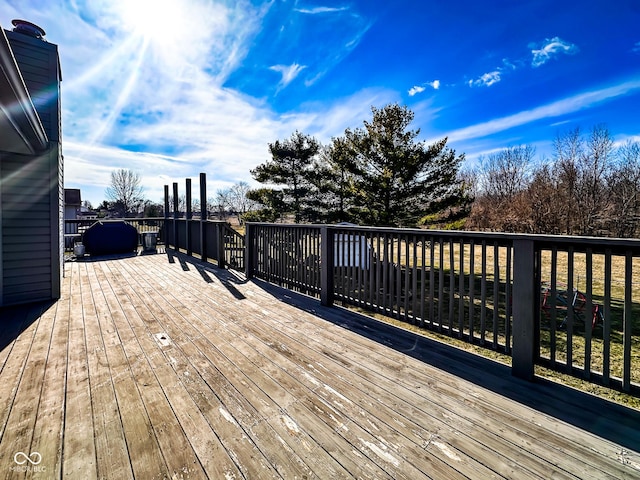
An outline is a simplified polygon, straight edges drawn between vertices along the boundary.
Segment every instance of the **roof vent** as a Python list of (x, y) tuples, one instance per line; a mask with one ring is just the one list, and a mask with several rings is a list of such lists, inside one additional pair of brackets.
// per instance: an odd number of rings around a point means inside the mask
[(45, 35), (45, 31), (39, 26), (27, 21), (18, 19), (13, 19), (12, 23), (14, 27), (13, 31), (19, 33), (27, 35), (35, 38), (44, 40), (43, 38)]

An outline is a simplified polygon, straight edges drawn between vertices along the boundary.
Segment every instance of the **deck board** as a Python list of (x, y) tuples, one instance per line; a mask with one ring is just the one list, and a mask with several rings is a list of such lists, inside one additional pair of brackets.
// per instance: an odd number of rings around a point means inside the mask
[[(527, 383), (510, 376), (506, 367), (341, 309), (321, 307), (317, 301), (174, 254), (159, 254), (66, 263), (61, 299), (55, 303), (0, 309), (0, 474), (13, 478), (267, 478), (568, 478), (640, 478), (640, 412), (541, 382)], [(20, 470), (13, 460), (17, 452), (41, 454), (40, 471), (28, 464)]]

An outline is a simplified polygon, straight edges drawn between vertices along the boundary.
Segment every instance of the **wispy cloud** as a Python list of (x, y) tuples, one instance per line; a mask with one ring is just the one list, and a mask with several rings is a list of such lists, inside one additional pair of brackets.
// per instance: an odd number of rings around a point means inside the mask
[(558, 37), (555, 37), (551, 39), (545, 39), (539, 48), (534, 48), (538, 46), (534, 44), (531, 45), (531, 53), (533, 57), (531, 63), (534, 68), (538, 67), (559, 56), (560, 55), (575, 55), (580, 49), (574, 44), (564, 41)]
[[(531, 66), (536, 68), (544, 64), (550, 60), (560, 55), (572, 55), (580, 51), (576, 45), (564, 41), (557, 37), (550, 39), (546, 39), (541, 45), (529, 44), (533, 58), (531, 61)], [(513, 61), (507, 58), (504, 58), (501, 65), (491, 71), (484, 74), (473, 80), (467, 81), (467, 85), (471, 87), (489, 87), (498, 83), (502, 80), (504, 75), (519, 69), (526, 65), (526, 60), (521, 58)]]
[(632, 49), (632, 51), (636, 53), (640, 53), (640, 40), (638, 43), (637, 41)]
[(434, 90), (438, 90), (440, 87), (440, 81), (438, 80), (433, 80), (435, 81), (425, 83), (421, 85), (416, 85), (414, 86), (410, 89), (408, 91), (409, 96), (414, 96), (425, 91), (427, 86), (428, 86), (434, 89)]
[(513, 62), (506, 58), (502, 58), (502, 65), (497, 67), (492, 71), (486, 73), (474, 80), (468, 80), (467, 85), (471, 87), (489, 87), (501, 81), (503, 74), (508, 73), (515, 70), (522, 65), (522, 61), (517, 61)]
[(578, 111), (587, 109), (599, 104), (631, 93), (640, 90), (640, 80), (632, 80), (623, 83), (579, 94), (529, 110), (463, 128), (451, 132), (447, 135), (450, 142), (484, 137), (529, 123), (544, 119), (557, 117)]
[(349, 9), (346, 7), (327, 7), (319, 6), (321, 7), (307, 8), (309, 9), (301, 8), (294, 9), (294, 11), (301, 13), (315, 15), (315, 14), (332, 13), (345, 11)]
[(482, 86), (489, 87), (501, 81), (501, 70), (494, 70), (494, 71), (486, 73), (481, 76), (475, 80), (470, 80), (468, 83), (469, 86), (474, 87)]
[(292, 82), (306, 66), (295, 63), (290, 65), (276, 65), (269, 67), (269, 69), (277, 72), (281, 73), (282, 77), (278, 85), (278, 90), (284, 88)]

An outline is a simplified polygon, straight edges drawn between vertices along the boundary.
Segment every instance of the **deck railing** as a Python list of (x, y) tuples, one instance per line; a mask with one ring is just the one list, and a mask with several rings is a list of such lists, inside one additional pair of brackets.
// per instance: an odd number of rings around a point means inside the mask
[(66, 252), (72, 252), (75, 243), (81, 243), (84, 232), (92, 225), (97, 222), (125, 222), (131, 224), (137, 229), (139, 236), (139, 246), (143, 245), (142, 237), (145, 232), (157, 232), (157, 244), (167, 246), (194, 256), (199, 257), (203, 260), (216, 262), (219, 267), (227, 267), (244, 272), (244, 254), (245, 250), (244, 237), (234, 230), (226, 222), (195, 219), (175, 218), (125, 218), (107, 220), (97, 219), (65, 220), (65, 248)]
[(235, 231), (227, 222), (195, 219), (177, 218), (179, 219), (168, 218), (166, 222), (167, 228), (167, 244), (175, 249), (184, 251), (189, 255), (196, 256), (206, 261), (215, 261), (220, 268), (228, 267), (237, 270), (244, 271), (244, 252), (245, 248), (244, 237)]
[(592, 238), (338, 226), (250, 224), (246, 228), (246, 274), (317, 297), (327, 306), (337, 302), (382, 314), (510, 355), (515, 376), (532, 379), (536, 364), (635, 394), (640, 393), (640, 270), (636, 260), (640, 255), (640, 241)]
[(165, 243), (166, 236), (165, 219), (161, 217), (151, 217), (149, 218), (133, 218), (111, 219), (65, 219), (64, 223), (65, 227), (64, 238), (65, 236), (65, 251), (72, 252), (75, 243), (81, 243), (84, 232), (92, 225), (97, 222), (121, 222), (123, 221), (132, 225), (137, 229), (139, 237), (139, 245), (142, 245), (142, 234), (148, 232), (157, 232), (157, 241), (160, 245)]

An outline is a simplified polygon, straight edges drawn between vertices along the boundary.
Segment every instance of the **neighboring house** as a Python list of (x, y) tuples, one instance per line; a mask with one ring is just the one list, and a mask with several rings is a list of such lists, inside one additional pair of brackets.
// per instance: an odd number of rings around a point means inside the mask
[(59, 298), (64, 249), (63, 222), (64, 195), (63, 182), (63, 158), (61, 152), (60, 80), (61, 76), (57, 46), (43, 40), (44, 31), (31, 23), (13, 20), (14, 31), (0, 29), (0, 306)]
[(81, 211), (82, 202), (81, 201), (81, 193), (80, 189), (71, 189), (65, 188), (64, 191), (65, 204), (64, 207), (64, 220), (73, 220), (78, 219)]
[(77, 214), (79, 219), (88, 220), (93, 220), (98, 218), (98, 213), (90, 210), (85, 207), (81, 207), (81, 211)]

